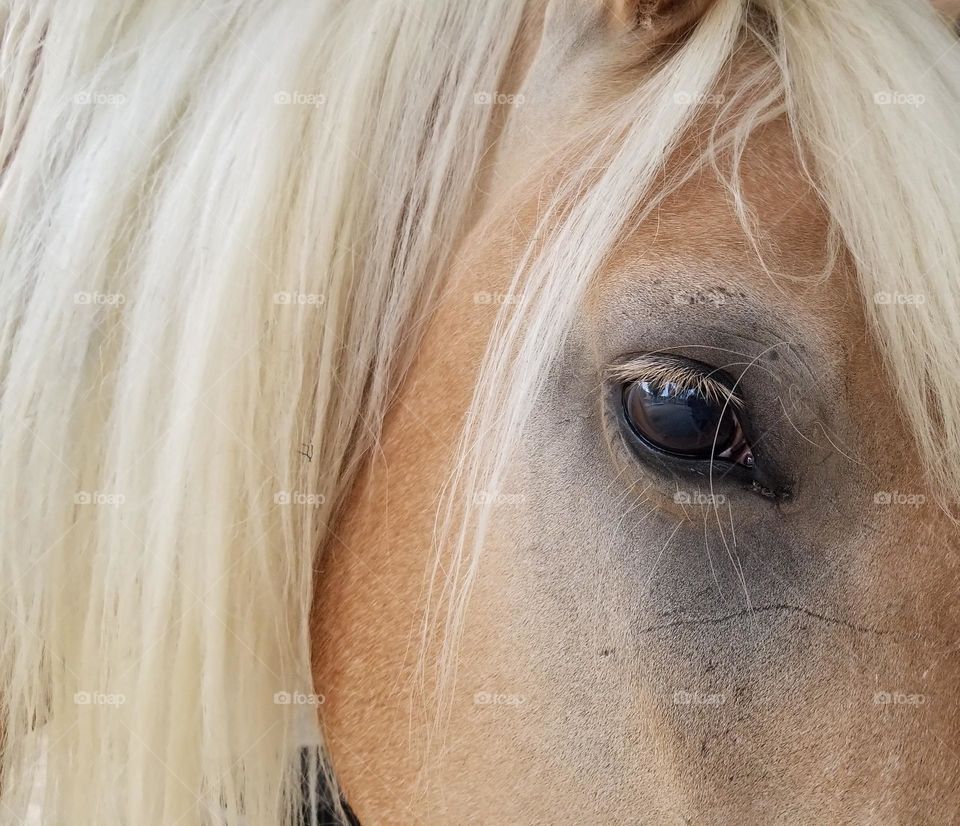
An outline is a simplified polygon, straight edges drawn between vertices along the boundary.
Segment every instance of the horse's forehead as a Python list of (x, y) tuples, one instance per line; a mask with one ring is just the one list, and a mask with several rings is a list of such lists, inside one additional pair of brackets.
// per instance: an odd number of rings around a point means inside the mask
[[(706, 138), (719, 114), (717, 107), (707, 106), (684, 141), (666, 161), (659, 186), (682, 177), (694, 157), (701, 166), (688, 181), (664, 197), (661, 204), (640, 225), (629, 225), (615, 247), (612, 258), (594, 274), (586, 311), (618, 301), (622, 295), (643, 293), (647, 280), (666, 274), (679, 291), (687, 287), (725, 286), (748, 290), (760, 300), (796, 302), (796, 308), (811, 310), (810, 325), (816, 325), (834, 308), (832, 323), (853, 328), (863, 326), (863, 315), (824, 300), (825, 290), (819, 288), (829, 264), (829, 216), (810, 179), (785, 115), (752, 130), (734, 168), (731, 152), (718, 151), (715, 164), (704, 156), (711, 151)], [(563, 167), (538, 155), (543, 139), (535, 136), (508, 142), (497, 161), (491, 197), (487, 204), (489, 222), (517, 242), (517, 254), (540, 221), (542, 201), (563, 178)], [(835, 293), (836, 282), (843, 280), (852, 287), (853, 268), (835, 268), (827, 288)], [(509, 116), (521, 123), (529, 123), (530, 114), (518, 109)], [(637, 194), (638, 207), (657, 193)], [(525, 169), (523, 178), (515, 171)]]
[[(594, 275), (594, 292), (634, 288), (636, 268), (620, 266), (625, 260), (669, 254), (682, 254), (712, 263), (725, 256), (728, 279), (754, 281), (753, 268), (735, 266), (738, 260), (756, 259), (735, 206), (735, 198), (721, 175), (735, 181), (757, 234), (753, 240), (764, 245), (764, 265), (774, 264), (796, 277), (823, 272), (830, 219), (806, 172), (793, 134), (785, 114), (751, 130), (734, 170), (730, 150), (716, 149), (719, 172), (709, 161), (686, 184), (675, 190), (643, 225), (629, 229), (619, 243), (613, 261)], [(518, 47), (515, 61), (503, 82), (500, 124), (481, 188), (485, 192), (484, 223), (525, 224), (531, 233), (541, 216), (541, 206), (553, 188), (564, 180), (564, 166), (577, 162), (570, 148), (579, 142), (597, 107), (612, 106), (645, 78), (643, 69), (625, 69), (596, 30), (585, 4), (559, 0), (534, 13)], [(743, 75), (759, 58), (748, 50), (705, 102), (683, 141), (665, 161), (662, 184), (683, 176), (684, 166), (711, 153), (717, 120), (731, 117), (723, 105), (736, 94)], [(810, 296), (800, 281), (776, 287), (778, 295), (791, 291)], [(676, 273), (678, 279), (698, 277), (694, 266)], [(639, 205), (649, 195), (637, 193)]]
[[(624, 235), (609, 264), (596, 275), (594, 294), (607, 294), (636, 288), (640, 262), (677, 262), (670, 275), (681, 288), (687, 281), (703, 287), (710, 278), (719, 286), (740, 287), (774, 299), (819, 304), (822, 300), (811, 287), (828, 265), (829, 216), (806, 174), (786, 119), (779, 119), (754, 130), (734, 171), (729, 157), (718, 156), (717, 168), (707, 162), (687, 183), (668, 195), (648, 219)], [(681, 147), (666, 165), (664, 180), (680, 175), (697, 147)], [(849, 276), (846, 269), (834, 277)], [(788, 277), (770, 279), (778, 274)]]

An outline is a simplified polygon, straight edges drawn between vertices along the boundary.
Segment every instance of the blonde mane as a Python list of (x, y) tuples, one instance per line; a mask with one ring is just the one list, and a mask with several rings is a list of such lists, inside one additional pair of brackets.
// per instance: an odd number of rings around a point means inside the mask
[[(323, 702), (311, 682), (310, 609), (317, 556), (335, 538), (336, 516), (359, 467), (377, 447), (380, 427), (467, 223), (495, 108), (476, 104), (475, 95), (495, 90), (510, 61), (525, 12), (525, 0), (198, 4), (181, 0), (105, 3), (0, 2), (0, 573), (0, 690), (3, 738), (0, 821), (23, 819), (41, 756), (48, 781), (40, 790), (45, 819), (59, 823), (295, 823), (299, 804), (301, 724)], [(441, 617), (441, 683), (453, 686), (459, 635), (491, 509), (464, 505), (500, 488), (507, 460), (590, 281), (624, 234), (658, 204), (657, 176), (696, 116), (705, 100), (747, 35), (765, 43), (775, 86), (729, 133), (734, 147), (775, 107), (785, 108), (813, 179), (859, 269), (862, 295), (931, 478), (951, 501), (960, 486), (960, 68), (954, 36), (925, 4), (888, 0), (719, 1), (644, 83), (592, 126), (597, 135), (543, 213), (541, 239), (519, 262), (511, 291), (520, 298), (499, 317), (481, 373), (440, 527), (455, 565), (435, 570), (425, 633)], [(758, 9), (772, 25), (755, 29)]]

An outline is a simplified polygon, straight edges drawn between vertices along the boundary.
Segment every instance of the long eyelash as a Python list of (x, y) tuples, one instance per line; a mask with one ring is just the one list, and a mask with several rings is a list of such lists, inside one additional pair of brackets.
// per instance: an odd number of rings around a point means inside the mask
[(638, 381), (650, 382), (657, 390), (669, 384), (673, 384), (683, 390), (695, 390), (708, 400), (728, 402), (738, 409), (744, 407), (744, 401), (723, 382), (693, 365), (684, 363), (672, 358), (653, 355), (641, 357), (613, 367), (610, 372), (612, 378), (623, 382)]

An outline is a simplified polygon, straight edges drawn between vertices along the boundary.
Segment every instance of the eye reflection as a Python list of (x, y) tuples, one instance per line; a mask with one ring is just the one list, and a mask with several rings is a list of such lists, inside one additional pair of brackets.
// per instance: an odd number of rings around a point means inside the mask
[(638, 378), (623, 384), (623, 402), (625, 418), (638, 438), (658, 450), (678, 457), (693, 460), (717, 459), (752, 468), (755, 461), (737, 414), (738, 402), (726, 386), (713, 376), (715, 372), (690, 370), (691, 365), (680, 372), (682, 380), (669, 380), (655, 374), (649, 378)]

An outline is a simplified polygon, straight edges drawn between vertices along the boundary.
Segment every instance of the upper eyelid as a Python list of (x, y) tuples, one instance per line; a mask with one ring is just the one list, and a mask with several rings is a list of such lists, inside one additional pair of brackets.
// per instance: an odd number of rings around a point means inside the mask
[(708, 368), (709, 372), (704, 371), (705, 365), (700, 366), (686, 359), (655, 354), (645, 354), (612, 366), (609, 371), (610, 378), (622, 382), (641, 381), (652, 381), (662, 384), (673, 383), (683, 389), (695, 389), (708, 399), (722, 400), (731, 404), (738, 409), (744, 407), (744, 400), (724, 382), (712, 375), (720, 372), (719, 368)]

